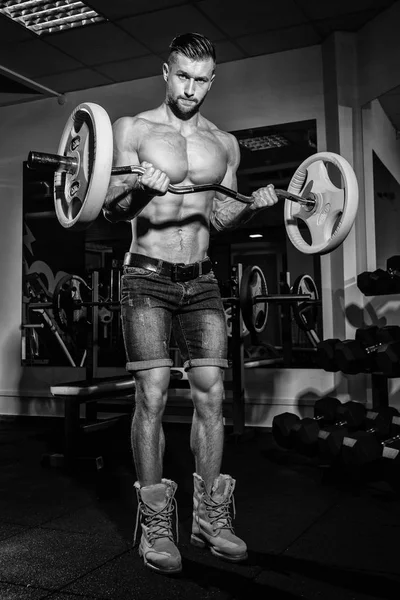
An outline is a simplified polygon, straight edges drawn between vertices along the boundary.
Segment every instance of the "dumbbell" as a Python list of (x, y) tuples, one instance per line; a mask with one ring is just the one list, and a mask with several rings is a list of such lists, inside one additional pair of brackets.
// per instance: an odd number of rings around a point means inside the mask
[(400, 256), (393, 256), (387, 260), (387, 270), (379, 269), (372, 272), (366, 271), (358, 275), (357, 280), (357, 286), (363, 294), (367, 296), (391, 294), (400, 293)]
[(400, 255), (395, 255), (387, 259), (386, 267), (387, 271), (394, 275), (396, 274), (400, 274)]
[(335, 419), (328, 424), (319, 427), (320, 423), (316, 422), (306, 422), (311, 420), (304, 419), (294, 427), (293, 434), (295, 449), (301, 453), (309, 455), (314, 455), (321, 451), (326, 454), (328, 449), (332, 458), (336, 447), (340, 446), (341, 442), (346, 432), (357, 429), (363, 426), (367, 413), (365, 406), (358, 402), (350, 401), (345, 403), (340, 403), (337, 407)]
[(364, 431), (359, 431), (346, 435), (343, 439), (341, 453), (342, 462), (349, 467), (362, 467), (375, 461), (382, 455), (382, 441), (394, 432), (400, 431), (400, 422), (399, 413), (393, 406), (375, 411), (369, 411), (366, 419), (367, 429)]
[[(382, 448), (381, 463), (380, 465), (382, 478), (387, 481), (396, 491), (400, 491), (400, 433), (398, 433), (390, 438), (382, 441)], [(400, 419), (395, 417), (393, 418), (399, 421), (397, 425), (396, 430), (400, 430)]]
[(356, 329), (355, 340), (341, 340), (335, 345), (334, 352), (334, 359), (339, 368), (339, 370), (345, 373), (353, 372), (357, 373), (363, 370), (362, 364), (363, 360), (365, 361), (364, 347), (374, 347), (377, 343), (376, 339), (379, 329), (376, 325), (363, 328)]
[(364, 405), (358, 402), (351, 401), (341, 404), (337, 412), (337, 421), (330, 426), (321, 428), (318, 434), (317, 443), (319, 452), (324, 458), (334, 459), (339, 455), (344, 437), (352, 430), (360, 429), (364, 424), (367, 414), (367, 410)]
[(297, 415), (288, 412), (282, 413), (274, 417), (272, 425), (272, 430), (273, 436), (278, 445), (284, 448), (290, 449), (296, 447), (296, 438), (298, 438), (300, 431), (300, 437), (307, 446), (307, 438), (313, 434), (310, 433), (314, 426), (319, 430), (318, 422), (333, 422), (336, 418), (337, 411), (341, 404), (337, 398), (327, 396), (316, 401), (314, 405), (314, 418), (309, 418), (301, 419)]
[(400, 377), (400, 341), (395, 341), (384, 345), (383, 345), (377, 349), (374, 358), (374, 363), (376, 370), (382, 373), (388, 377)]
[(331, 372), (336, 372), (340, 370), (335, 359), (335, 351), (337, 344), (341, 342), (341, 340), (337, 338), (330, 338), (321, 341), (316, 345), (317, 350), (316, 355), (316, 365), (326, 371)]
[(390, 354), (390, 347), (393, 342), (400, 341), (400, 326), (388, 326), (380, 328), (374, 326), (356, 330), (355, 340), (345, 340), (339, 343), (335, 347), (335, 360), (340, 369), (343, 373), (350, 374), (379, 370), (375, 360), (380, 352), (383, 356), (387, 349)]

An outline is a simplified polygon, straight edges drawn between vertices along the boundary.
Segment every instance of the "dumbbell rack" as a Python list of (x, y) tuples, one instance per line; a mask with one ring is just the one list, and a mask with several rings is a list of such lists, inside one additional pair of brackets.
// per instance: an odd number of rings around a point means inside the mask
[[(399, 295), (399, 278), (400, 256), (393, 256), (387, 259), (386, 266), (386, 272), (380, 269), (372, 273), (366, 272), (360, 274), (357, 278), (357, 285), (359, 289), (365, 296), (388, 295)], [(374, 409), (384, 408), (389, 406), (389, 395), (388, 384), (389, 376), (385, 374), (376, 372), (371, 372), (372, 404)], [(366, 275), (373, 276), (379, 274), (376, 281), (384, 274), (384, 286), (378, 287), (374, 284), (365, 285), (364, 279)]]
[[(392, 355), (387, 355), (388, 361), (380, 364), (380, 359), (384, 357), (392, 342), (398, 344), (400, 326), (386, 326), (381, 328), (375, 325), (357, 329), (355, 339), (342, 340), (335, 338), (323, 340), (317, 349), (317, 365), (329, 372), (341, 372), (348, 375), (365, 374), (370, 375), (372, 398), (372, 408), (376, 410), (389, 408), (389, 379), (399, 378), (399, 364), (398, 351), (392, 351)], [(378, 352), (378, 360), (374, 360), (374, 352)], [(357, 344), (359, 345), (361, 354), (357, 355)], [(368, 354), (372, 354), (372, 361), (367, 360)], [(351, 346), (352, 342), (356, 346)]]

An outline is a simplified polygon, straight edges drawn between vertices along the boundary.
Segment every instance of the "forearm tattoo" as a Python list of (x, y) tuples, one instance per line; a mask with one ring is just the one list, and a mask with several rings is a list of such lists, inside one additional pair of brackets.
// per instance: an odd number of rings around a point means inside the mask
[(211, 222), (217, 231), (222, 231), (228, 229), (234, 229), (240, 225), (248, 222), (253, 216), (255, 212), (250, 206), (233, 199), (228, 198), (223, 200), (216, 200), (215, 205), (210, 218)]
[(109, 188), (103, 208), (103, 213), (106, 219), (112, 222), (124, 221), (130, 221), (138, 215), (149, 202), (153, 198), (138, 183), (133, 187), (130, 185), (125, 184)]

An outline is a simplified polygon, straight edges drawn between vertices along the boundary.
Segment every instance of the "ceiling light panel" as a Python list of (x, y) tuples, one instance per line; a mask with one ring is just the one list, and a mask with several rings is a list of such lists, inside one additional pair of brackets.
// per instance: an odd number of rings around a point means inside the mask
[(80, 27), (106, 20), (90, 7), (79, 1), (71, 0), (62, 0), (49, 2), (48, 0), (0, 0), (0, 13), (10, 18), (17, 23), (39, 35), (54, 33), (72, 28)]
[(271, 134), (269, 135), (261, 136), (245, 138), (239, 139), (239, 144), (253, 151), (257, 151), (264, 150), (272, 148), (281, 147), (289, 145), (289, 141), (283, 136), (279, 134)]

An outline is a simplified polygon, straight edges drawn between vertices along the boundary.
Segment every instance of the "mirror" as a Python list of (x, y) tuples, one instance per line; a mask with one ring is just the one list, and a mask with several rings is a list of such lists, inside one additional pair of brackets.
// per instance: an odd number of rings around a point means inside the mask
[[(359, 271), (378, 269), (387, 270), (387, 259), (400, 255), (400, 239), (398, 233), (400, 193), (400, 115), (399, 108), (400, 86), (392, 89), (362, 107), (362, 130), (364, 169), (364, 184), (366, 235), (365, 245), (366, 251), (366, 268)], [(398, 325), (400, 302), (399, 295), (383, 295), (367, 296), (364, 303), (353, 316), (354, 326), (376, 325), (380, 327), (387, 325)]]
[(362, 118), (364, 153), (365, 193), (365, 199), (366, 219), (368, 231), (367, 250), (369, 264), (376, 264), (376, 268), (386, 269), (386, 262), (389, 257), (400, 253), (400, 242), (398, 234), (400, 187), (400, 113), (399, 109), (400, 87), (396, 87), (364, 106), (362, 110)]
[[(286, 235), (283, 210), (284, 200), (280, 200), (275, 206), (259, 213), (251, 220), (234, 231), (220, 232), (212, 231), (211, 238), (210, 254), (215, 266), (215, 272), (220, 282), (223, 296), (229, 296), (229, 279), (231, 266), (240, 262), (245, 266), (258, 264), (266, 277), (269, 294), (283, 294), (301, 274), (307, 273), (313, 278), (320, 292), (320, 258), (303, 254), (293, 247)], [(247, 195), (271, 182), (277, 188), (286, 190), (297, 167), (309, 156), (317, 152), (316, 121), (310, 120), (243, 130), (232, 132), (238, 140), (241, 152), (241, 160), (237, 175), (239, 192)], [(308, 352), (311, 348), (309, 337), (292, 321), (289, 332), (282, 329), (284, 308), (289, 309), (288, 305), (269, 303), (266, 330), (256, 336), (247, 335), (244, 340), (245, 354), (249, 360), (254, 356), (263, 360), (263, 364), (268, 366), (268, 359), (278, 358), (278, 361), (271, 360), (270, 366), (289, 366), (304, 365), (313, 366), (312, 356)], [(280, 360), (283, 353), (284, 338), (290, 335), (294, 351), (288, 365)], [(316, 324), (318, 334), (322, 329), (320, 309)], [(305, 227), (304, 237), (309, 232)]]

